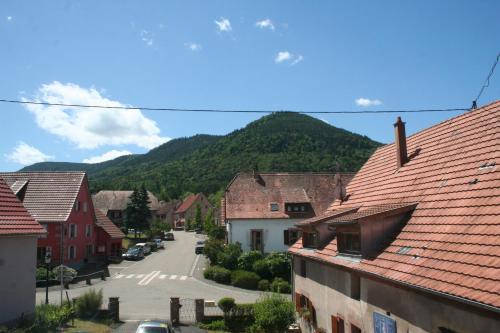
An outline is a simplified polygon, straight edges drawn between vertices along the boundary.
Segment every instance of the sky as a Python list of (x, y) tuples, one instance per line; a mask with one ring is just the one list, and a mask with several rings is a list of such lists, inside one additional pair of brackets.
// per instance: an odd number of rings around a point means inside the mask
[[(500, 1), (430, 1), (228, 1), (35, 1), (3, 0), (0, 4), (0, 98), (59, 103), (116, 106), (221, 109), (238, 109), (315, 111), (444, 108), (467, 108), (478, 93), (500, 49)], [(226, 134), (259, 118), (263, 114), (205, 114), (135, 110), (86, 109), (9, 104), (0, 103), (0, 171), (14, 171), (33, 163), (42, 161), (97, 162), (132, 153), (143, 153), (171, 139), (199, 134)], [(323, 121), (384, 143), (393, 141), (393, 124), (398, 114), (371, 115), (348, 114), (344, 115), (314, 115)], [(462, 112), (402, 114), (409, 135), (457, 115)], [(498, 70), (477, 104), (484, 105), (500, 98), (500, 74)]]

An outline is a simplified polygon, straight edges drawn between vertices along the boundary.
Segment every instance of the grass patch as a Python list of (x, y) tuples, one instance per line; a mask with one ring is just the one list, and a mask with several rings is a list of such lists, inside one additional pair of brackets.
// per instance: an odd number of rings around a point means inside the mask
[(87, 321), (78, 319), (75, 319), (75, 326), (69, 328), (64, 331), (67, 332), (79, 332), (83, 331), (97, 333), (108, 333), (112, 332), (112, 330), (109, 326), (102, 322), (91, 321)]

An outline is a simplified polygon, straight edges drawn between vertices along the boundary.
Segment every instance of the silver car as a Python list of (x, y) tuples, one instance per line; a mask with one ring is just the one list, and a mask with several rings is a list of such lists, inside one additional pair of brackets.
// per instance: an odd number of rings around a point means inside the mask
[(173, 330), (170, 324), (164, 322), (156, 321), (148, 321), (150, 322), (145, 322), (140, 324), (137, 329), (135, 333), (173, 333)]

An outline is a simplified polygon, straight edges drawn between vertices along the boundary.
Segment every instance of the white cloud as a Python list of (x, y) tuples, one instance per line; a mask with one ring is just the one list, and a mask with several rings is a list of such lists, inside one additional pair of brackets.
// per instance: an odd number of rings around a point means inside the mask
[[(35, 115), (36, 122), (39, 127), (59, 137), (74, 143), (78, 148), (91, 149), (107, 145), (115, 145), (132, 144), (144, 148), (151, 149), (169, 140), (169, 138), (160, 136), (160, 130), (155, 121), (145, 117), (139, 109), (120, 109), (86, 108), (27, 104), (26, 108)], [(64, 84), (55, 81), (48, 84), (43, 84), (38, 90), (34, 98), (35, 101), (41, 102), (65, 104), (96, 105), (122, 107), (127, 105), (105, 98), (94, 88), (87, 89), (71, 83)]]
[(359, 106), (365, 107), (382, 105), (382, 101), (375, 99), (372, 100), (367, 98), (359, 98), (355, 100), (355, 103)]
[(142, 30), (140, 34), (141, 40), (148, 46), (152, 46), (154, 42), (153, 35), (152, 33), (146, 30)]
[(13, 17), (12, 16), (8, 16), (6, 17), (7, 21), (12, 21)]
[(232, 30), (231, 24), (229, 20), (223, 17), (221, 17), (219, 21), (216, 20), (214, 21), (218, 28), (220, 32), (228, 32)]
[(22, 165), (29, 165), (40, 162), (43, 162), (54, 158), (53, 156), (47, 155), (42, 152), (34, 147), (27, 144), (23, 142), (19, 142), (19, 143), (10, 154), (5, 155), (8, 159), (14, 162), (18, 163)]
[(185, 46), (189, 49), (193, 51), (200, 51), (202, 47), (201, 45), (196, 43), (190, 42), (189, 43), (185, 43)]
[(276, 55), (275, 60), (276, 63), (281, 63), (286, 61), (290, 62), (290, 65), (295, 65), (302, 61), (305, 58), (301, 55), (295, 55), (287, 51), (281, 51)]
[(129, 151), (125, 150), (118, 151), (120, 150), (112, 150), (107, 152), (106, 152), (101, 155), (91, 157), (83, 160), (83, 163), (89, 163), (93, 164), (94, 163), (98, 163), (114, 159), (121, 156), (133, 154)]
[(274, 31), (275, 30), (275, 26), (274, 25), (270, 19), (263, 19), (265, 20), (258, 21), (256, 22), (256, 26), (262, 29), (268, 28), (269, 29)]

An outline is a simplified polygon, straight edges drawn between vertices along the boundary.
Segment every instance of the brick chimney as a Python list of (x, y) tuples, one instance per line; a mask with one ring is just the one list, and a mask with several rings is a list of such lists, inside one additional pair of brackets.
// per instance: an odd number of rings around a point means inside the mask
[(403, 166), (408, 160), (405, 129), (405, 124), (399, 116), (395, 124), (394, 123), (395, 133), (395, 143), (397, 159), (397, 167), (399, 168)]

